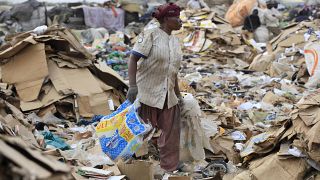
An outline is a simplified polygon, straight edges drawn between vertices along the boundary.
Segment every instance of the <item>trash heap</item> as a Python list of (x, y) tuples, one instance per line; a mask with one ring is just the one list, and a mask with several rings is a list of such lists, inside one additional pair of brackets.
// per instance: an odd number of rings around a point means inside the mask
[(98, 62), (102, 63), (107, 65), (117, 72), (123, 79), (128, 79), (128, 63), (131, 47), (127, 44), (125, 44), (125, 33), (118, 31), (110, 35), (107, 29), (103, 28), (98, 28), (96, 29), (92, 28), (84, 30), (72, 30), (72, 32), (80, 41), (83, 45), (90, 53), (94, 55)]
[[(114, 165), (112, 161), (103, 153), (90, 120), (96, 115), (103, 114), (109, 114), (119, 106), (125, 99), (124, 91), (127, 87), (123, 80), (118, 74), (105, 64), (96, 63), (94, 58), (79, 42), (68, 29), (56, 26), (48, 28), (42, 35), (37, 35), (31, 32), (22, 33), (8, 38), (8, 43), (2, 47), (0, 54), (1, 68), (1, 87), (0, 91), (1, 109), (0, 119), (1, 123), (1, 134), (7, 135), (1, 138), (2, 148), (0, 153), (7, 161), (1, 163), (7, 163), (6, 168), (1, 168), (4, 177), (12, 178), (19, 177), (33, 177), (38, 179), (65, 177), (70, 179), (71, 171), (76, 176), (80, 174), (86, 177), (98, 177), (107, 178), (113, 175), (122, 175), (118, 169), (106, 171), (93, 168), (99, 165)], [(72, 169), (62, 163), (56, 162), (43, 156), (43, 153), (51, 156), (77, 168)], [(22, 139), (11, 138), (6, 136), (17, 136)]]
[(86, 51), (68, 29), (54, 27), (48, 29), (45, 35), (34, 36), (26, 33), (11, 37), (11, 41), (4, 46), (0, 54), (2, 74), (2, 82), (7, 85), (7, 90), (11, 90), (13, 96), (17, 98), (20, 109), (24, 112), (37, 111), (38, 115), (42, 116), (50, 112), (57, 113), (66, 119), (79, 120), (80, 117), (86, 118), (90, 118), (97, 114), (109, 114), (114, 107), (108, 107), (105, 103), (109, 100), (113, 100), (116, 107), (123, 101), (124, 97), (123, 90), (127, 87), (119, 75), (103, 64), (98, 64), (93, 61), (94, 57)]
[(183, 45), (185, 56), (187, 56), (190, 61), (196, 64), (200, 64), (209, 65), (218, 64), (222, 66), (228, 64), (237, 64), (241, 66), (247, 66), (251, 62), (255, 55), (255, 50), (251, 47), (245, 44), (240, 35), (222, 18), (218, 16), (212, 11), (193, 11), (187, 10), (181, 12), (181, 18), (183, 22), (183, 29), (176, 34), (183, 39)]
[[(309, 60), (314, 63), (319, 51), (318, 44), (318, 30), (317, 21), (300, 23), (291, 25), (284, 29), (282, 33), (267, 44), (258, 44), (238, 36), (240, 41), (239, 46), (220, 44), (209, 46), (205, 44), (213, 44), (220, 41), (212, 41), (208, 35), (211, 31), (200, 26), (207, 19), (195, 20), (195, 15), (190, 15), (184, 25), (186, 31), (187, 24), (196, 32), (203, 32), (189, 39), (184, 39), (184, 57), (180, 78), (180, 87), (182, 91), (191, 93), (198, 101), (201, 108), (203, 128), (205, 132), (210, 132), (210, 142), (213, 152), (206, 151), (205, 157), (209, 165), (201, 171), (210, 177), (221, 176), (225, 179), (274, 179), (278, 178), (285, 179), (299, 179), (317, 177), (319, 166), (316, 129), (317, 119), (317, 100), (319, 91), (314, 92), (307, 86), (311, 78), (313, 87), (317, 87), (318, 80), (315, 75), (318, 67), (308, 64)], [(221, 170), (218, 176), (217, 170), (208, 171), (211, 162), (216, 162), (211, 167), (222, 167), (220, 161), (225, 162), (226, 171)], [(231, 52), (240, 47), (244, 49), (236, 55)], [(220, 50), (229, 47), (234, 49), (222, 51)], [(308, 48), (313, 52), (308, 57)], [(227, 34), (220, 39), (228, 39)]]
[(272, 77), (279, 77), (281, 76), (289, 80), (295, 81), (307, 87), (311, 87), (313, 88), (317, 87), (316, 76), (312, 76), (317, 68), (311, 66), (310, 62), (312, 62), (315, 58), (314, 54), (312, 54), (314, 50), (317, 50), (317, 42), (319, 38), (319, 26), (318, 28), (319, 21), (314, 21), (310, 22), (302, 22), (298, 24), (293, 24), (285, 28), (281, 34), (277, 37), (270, 41), (271, 48), (266, 53), (260, 54), (256, 57), (250, 65), (249, 69), (261, 72), (264, 72), (268, 74)]
[(1, 112), (0, 117), (0, 135), (1, 133), (0, 142), (1, 146), (0, 150), (1, 162), (1, 177), (5, 179), (19, 179), (23, 178), (32, 179), (30, 178), (39, 179), (69, 179), (71, 178), (70, 174), (71, 168), (67, 165), (51, 157), (50, 158), (50, 153), (41, 152), (40, 146), (32, 133), (32, 126), (20, 110), (6, 101), (0, 99)]
[[(181, 112), (181, 159), (191, 164), (193, 171), (173, 174), (186, 179), (220, 178), (227, 179), (317, 179), (320, 169), (318, 128), (319, 97), (320, 91), (308, 87), (318, 87), (318, 67), (309, 62), (314, 62), (320, 49), (317, 42), (319, 34), (318, 21), (304, 22), (286, 27), (280, 35), (266, 44), (254, 42), (244, 38), (222, 18), (209, 11), (182, 11), (183, 28), (175, 33), (183, 44), (183, 59), (179, 79), (180, 90), (184, 93), (184, 108)], [(152, 141), (135, 143), (140, 147), (129, 162), (111, 161), (117, 157), (107, 156), (102, 148), (99, 139), (118, 140), (110, 131), (107, 121), (100, 122), (114, 112), (124, 102), (126, 85), (122, 77), (127, 77), (126, 70), (130, 47), (141, 29), (138, 24), (133, 24), (124, 32), (109, 33), (105, 28), (72, 31), (56, 26), (51, 27), (37, 35), (32, 31), (5, 37), (8, 43), (0, 48), (1, 79), (0, 88), (0, 154), (5, 160), (1, 162), (0, 174), (12, 179), (24, 176), (42, 179), (59, 178), (74, 178), (123, 179), (124, 175), (130, 179), (167, 179), (162, 177), (154, 178), (158, 171), (154, 167), (159, 165), (159, 153)], [(154, 139), (159, 136), (159, 132), (151, 131), (149, 137)], [(110, 148), (114, 143), (101, 143), (103, 147)], [(118, 124), (115, 133), (122, 134), (117, 129), (126, 127)], [(157, 23), (151, 22), (147, 28), (153, 27)], [(97, 132), (98, 127), (107, 131)]]

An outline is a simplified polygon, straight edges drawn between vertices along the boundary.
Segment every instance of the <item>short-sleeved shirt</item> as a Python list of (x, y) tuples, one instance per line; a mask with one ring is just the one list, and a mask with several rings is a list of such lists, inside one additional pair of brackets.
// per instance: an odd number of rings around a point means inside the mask
[(155, 28), (142, 32), (139, 36), (136, 43), (133, 48), (132, 52), (133, 54), (141, 57), (138, 62), (137, 69), (137, 75), (138, 97), (140, 102), (144, 104), (149, 106), (158, 108), (162, 110), (167, 96), (167, 107), (170, 108), (174, 106), (178, 103), (178, 99), (175, 93), (174, 89), (175, 83), (180, 66), (180, 63), (182, 59), (182, 53), (179, 41), (177, 37), (168, 34), (159, 28)]

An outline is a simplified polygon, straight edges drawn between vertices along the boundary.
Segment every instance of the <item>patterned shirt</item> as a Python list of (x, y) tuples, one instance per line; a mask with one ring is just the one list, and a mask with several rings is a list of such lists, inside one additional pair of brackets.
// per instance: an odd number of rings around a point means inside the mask
[(138, 93), (137, 98), (139, 98), (140, 102), (146, 105), (157, 108), (162, 109), (164, 108), (164, 104), (167, 96), (167, 107), (170, 108), (174, 106), (178, 103), (178, 99), (175, 93), (174, 88), (177, 75), (180, 67), (180, 63), (182, 59), (182, 53), (179, 41), (177, 37), (168, 34), (159, 28), (155, 28), (143, 32), (140, 34), (136, 43), (134, 46), (132, 53), (137, 56), (142, 58), (138, 61), (137, 70), (137, 79)]

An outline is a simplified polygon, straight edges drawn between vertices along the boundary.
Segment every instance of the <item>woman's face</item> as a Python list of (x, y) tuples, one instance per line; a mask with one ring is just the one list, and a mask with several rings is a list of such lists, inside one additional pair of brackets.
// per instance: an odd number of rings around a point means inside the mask
[(182, 22), (180, 18), (178, 17), (180, 16), (177, 16), (173, 17), (167, 17), (166, 16), (165, 21), (170, 29), (173, 30), (179, 30), (182, 26)]

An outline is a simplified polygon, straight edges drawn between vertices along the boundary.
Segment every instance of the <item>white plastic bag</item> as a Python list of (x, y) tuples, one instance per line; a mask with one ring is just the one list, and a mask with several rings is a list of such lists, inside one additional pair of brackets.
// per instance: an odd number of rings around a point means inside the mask
[(320, 44), (316, 42), (312, 43), (307, 43), (309, 44), (305, 45), (304, 50), (305, 59), (307, 67), (308, 72), (311, 77), (310, 76), (308, 83), (307, 81), (306, 87), (313, 88), (317, 87), (317, 86), (320, 82), (320, 64), (319, 60), (320, 50)]

